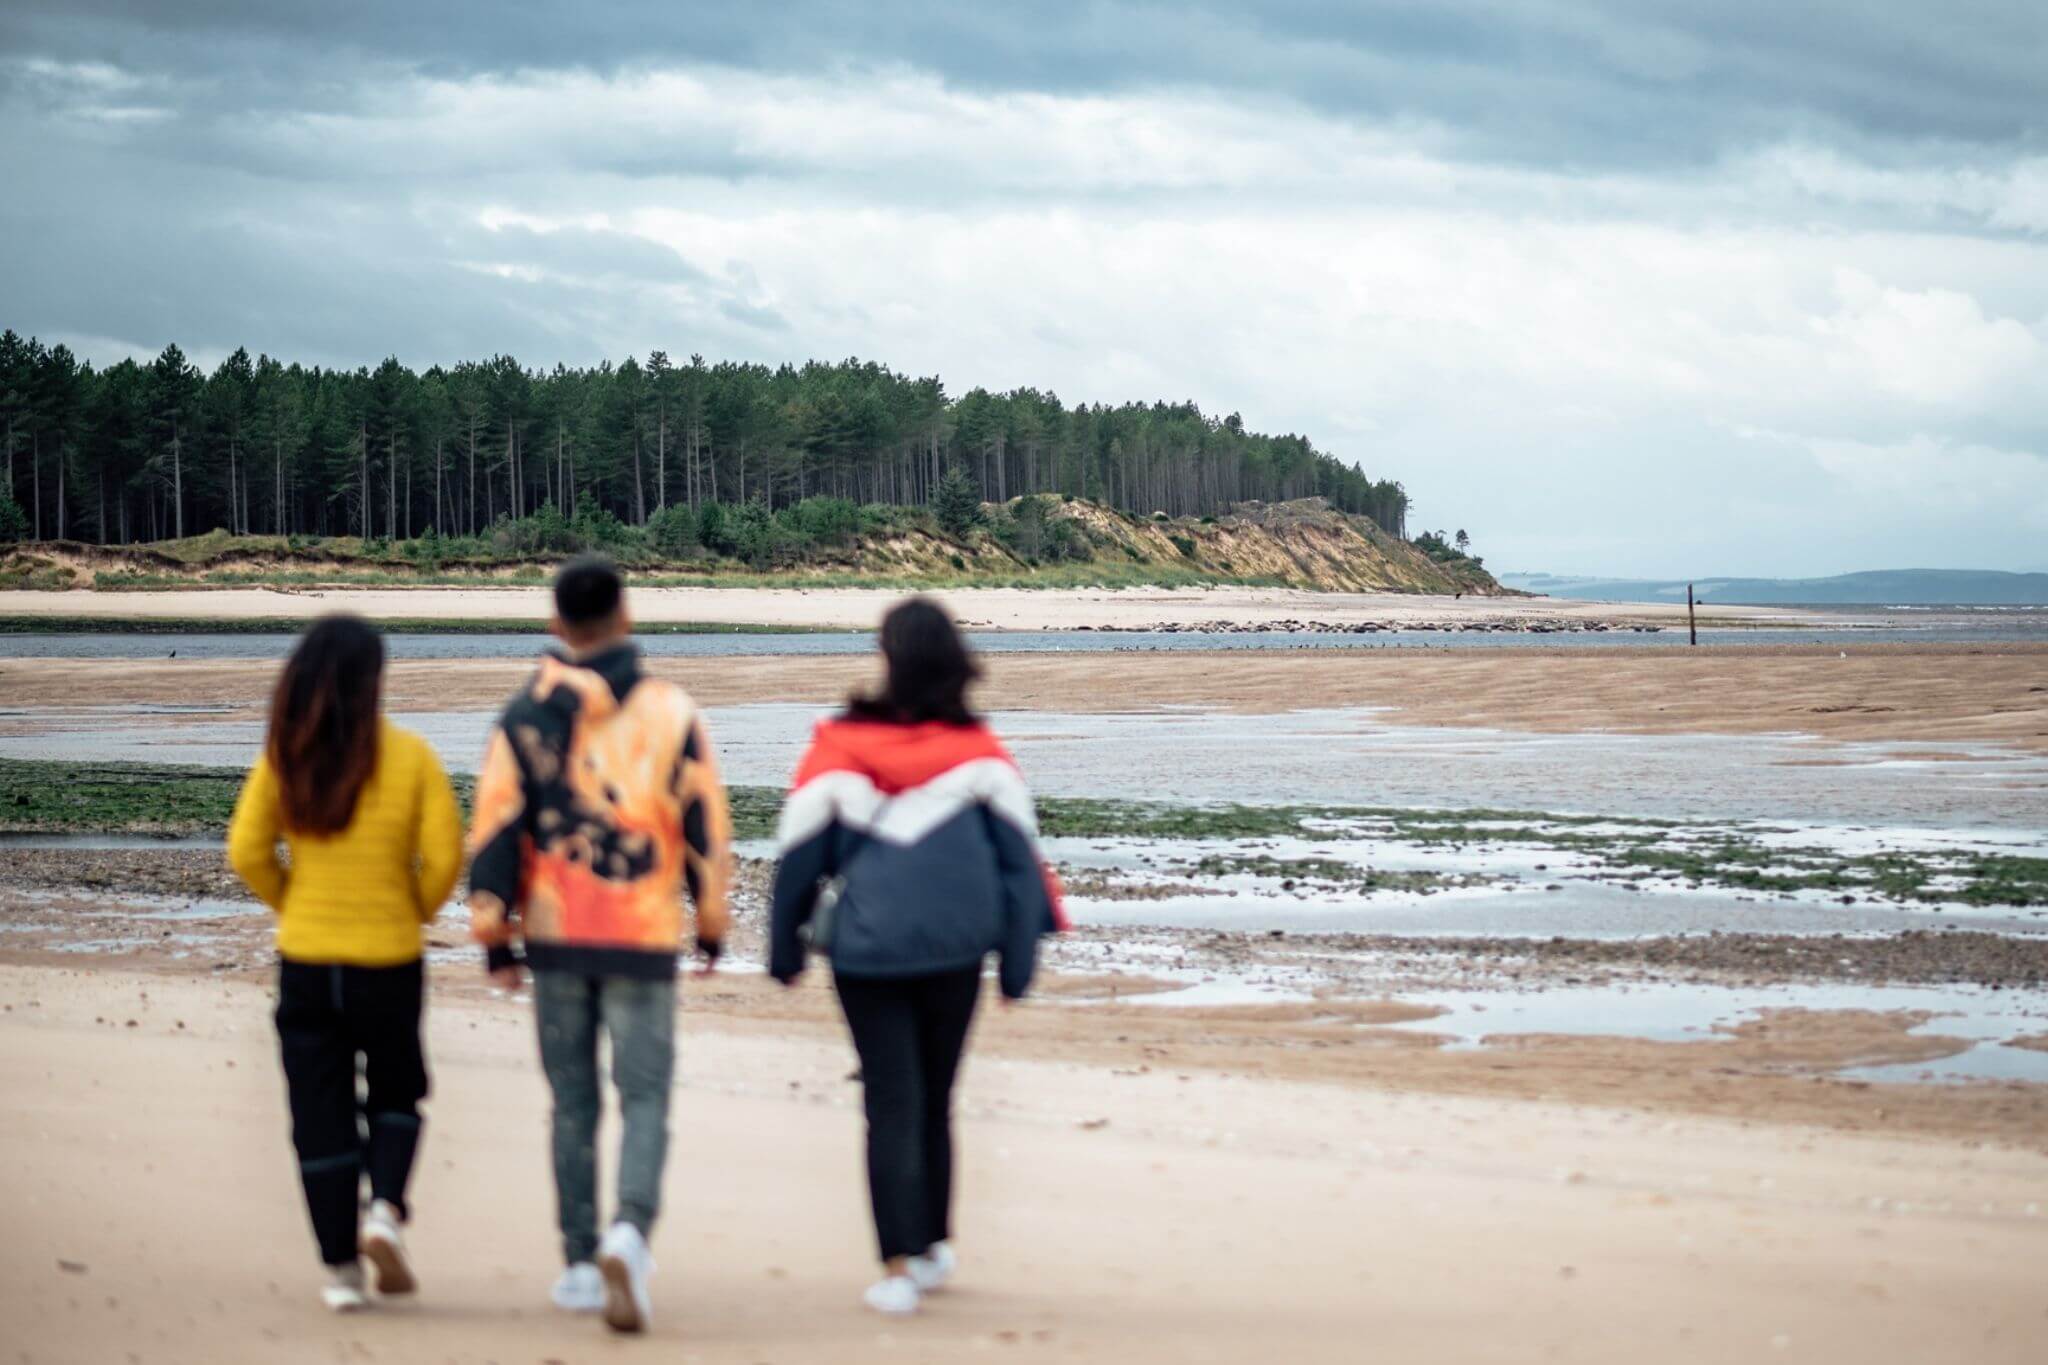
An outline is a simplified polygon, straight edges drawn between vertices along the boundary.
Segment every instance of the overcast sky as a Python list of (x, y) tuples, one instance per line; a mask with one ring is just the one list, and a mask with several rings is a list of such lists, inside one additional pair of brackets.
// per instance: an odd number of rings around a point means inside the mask
[(394, 354), (416, 366), (508, 351), (534, 367), (668, 351), (773, 361), (860, 355), (968, 387), (1050, 386), (1068, 401), (1187, 398), (1265, 430), (1295, 430), (1411, 490), (1420, 526), (1464, 527), (1495, 569), (1636, 575), (1813, 574), (1892, 566), (2048, 568), (2048, 5), (2039, 0), (1713, 0), (1418, 0), (1411, 3), (911, 4), (640, 4), (11, 0), (0, 12), (0, 323), (104, 361), (178, 342), (208, 365), (238, 346), (350, 367)]

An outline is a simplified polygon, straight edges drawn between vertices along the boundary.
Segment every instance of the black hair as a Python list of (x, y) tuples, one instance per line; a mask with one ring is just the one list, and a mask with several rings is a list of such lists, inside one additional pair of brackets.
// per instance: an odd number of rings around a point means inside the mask
[(934, 721), (960, 725), (977, 724), (978, 718), (966, 705), (966, 689), (981, 676), (981, 669), (947, 612), (931, 599), (919, 596), (900, 602), (884, 616), (878, 640), (887, 666), (887, 680), (880, 693), (852, 698), (847, 715), (856, 718), (911, 724)]
[(583, 631), (602, 624), (618, 613), (623, 597), (623, 584), (618, 571), (608, 560), (596, 557), (582, 557), (569, 562), (557, 573), (553, 589), (556, 612), (561, 621), (572, 631)]
[(360, 617), (333, 614), (313, 622), (292, 651), (274, 689), (265, 749), (277, 778), (286, 828), (298, 833), (333, 835), (350, 826), (361, 790), (376, 767), (384, 651), (380, 634)]

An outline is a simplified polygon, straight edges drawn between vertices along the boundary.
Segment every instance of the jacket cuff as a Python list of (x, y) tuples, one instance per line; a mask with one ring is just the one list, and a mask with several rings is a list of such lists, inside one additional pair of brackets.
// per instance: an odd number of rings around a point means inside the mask
[(490, 945), (486, 951), (487, 971), (493, 972), (505, 968), (523, 965), (523, 959), (511, 945)]

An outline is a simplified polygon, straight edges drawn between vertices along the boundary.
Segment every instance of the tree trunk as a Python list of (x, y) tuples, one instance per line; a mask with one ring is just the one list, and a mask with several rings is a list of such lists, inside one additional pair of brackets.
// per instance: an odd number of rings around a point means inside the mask
[(371, 538), (370, 518), (372, 506), (367, 457), (367, 428), (365, 423), (359, 429), (360, 479), (360, 521), (359, 534), (365, 542)]
[(647, 521), (642, 471), (642, 433), (636, 420), (635, 427), (634, 470), (635, 524), (644, 525)]
[(39, 432), (32, 432), (32, 493), (34, 521), (34, 538), (38, 541), (42, 540), (42, 512), (40, 500), (40, 465)]
[(468, 533), (474, 537), (477, 529), (474, 514), (476, 483), (476, 423), (472, 417), (469, 431), (467, 511), (468, 515), (467, 523)]
[(64, 539), (67, 531), (66, 500), (66, 462), (64, 448), (61, 444), (58, 449), (56, 530), (58, 539)]
[(178, 422), (174, 415), (172, 446), (174, 461), (173, 497), (174, 501), (173, 521), (175, 538), (182, 539), (184, 535), (182, 516), (183, 511), (182, 494), (182, 442)]

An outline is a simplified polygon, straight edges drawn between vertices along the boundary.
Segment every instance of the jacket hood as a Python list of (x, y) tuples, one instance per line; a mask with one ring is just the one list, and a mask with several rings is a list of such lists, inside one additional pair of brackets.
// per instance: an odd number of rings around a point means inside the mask
[(867, 776), (878, 790), (891, 794), (916, 787), (964, 763), (981, 759), (994, 759), (1014, 765), (1014, 760), (989, 729), (979, 724), (965, 726), (937, 721), (908, 724), (840, 717), (818, 723), (811, 746), (793, 784), (797, 787), (826, 772), (853, 771)]
[(533, 694), (552, 705), (563, 690), (585, 716), (600, 720), (612, 716), (642, 676), (639, 650), (631, 642), (623, 641), (581, 657), (571, 655), (566, 649), (552, 648), (543, 656)]

